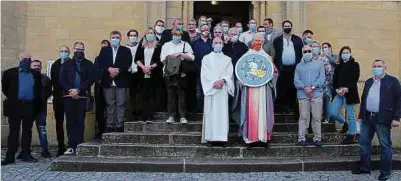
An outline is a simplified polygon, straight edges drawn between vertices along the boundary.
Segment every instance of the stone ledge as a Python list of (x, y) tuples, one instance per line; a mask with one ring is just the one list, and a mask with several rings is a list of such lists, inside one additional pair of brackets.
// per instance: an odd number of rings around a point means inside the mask
[[(201, 173), (214, 173), (229, 172), (233, 173), (244, 172), (273, 172), (282, 171), (286, 172), (309, 171), (345, 171), (355, 168), (359, 160), (359, 156), (345, 156), (332, 158), (314, 157), (279, 159), (270, 158), (264, 159), (198, 159), (176, 158), (172, 159), (166, 158), (116, 158), (94, 157), (79, 157), (61, 156), (52, 162), (51, 169), (55, 171), (81, 172), (85, 171), (106, 172), (178, 172)], [(393, 158), (393, 170), (401, 170), (401, 157), (396, 154)], [(372, 167), (378, 170), (380, 156), (372, 156)]]

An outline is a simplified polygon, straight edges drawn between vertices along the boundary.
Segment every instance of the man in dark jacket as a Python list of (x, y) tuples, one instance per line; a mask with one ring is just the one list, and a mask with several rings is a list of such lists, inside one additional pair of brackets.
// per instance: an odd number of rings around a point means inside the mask
[(7, 103), (3, 106), (7, 106), (9, 113), (3, 113), (9, 116), (9, 131), (7, 143), (8, 148), (5, 159), (2, 161), (1, 165), (5, 165), (15, 163), (15, 155), (18, 150), (19, 134), (21, 123), (22, 121), (22, 133), (21, 144), (22, 150), (18, 157), (20, 159), (25, 162), (37, 162), (37, 160), (32, 156), (30, 152), (32, 133), (32, 129), (34, 117), (42, 108), (42, 95), (41, 76), (39, 72), (30, 69), (31, 56), (26, 52), (20, 54), (20, 63), (19, 67), (9, 69), (4, 72), (2, 78), (2, 91), (7, 99)]
[(284, 106), (286, 112), (291, 111), (297, 114), (298, 112), (296, 101), (296, 90), (293, 83), (294, 79), (295, 69), (297, 65), (301, 60), (302, 56), (302, 51), (303, 43), (301, 38), (291, 33), (293, 28), (292, 22), (287, 20), (282, 23), (282, 27), (284, 31), (282, 35), (276, 38), (273, 43), (275, 52), (275, 60), (274, 62), (279, 72), (279, 75), (277, 83), (278, 103)]
[(181, 18), (175, 18), (172, 24), (172, 29), (170, 29), (164, 30), (160, 40), (159, 45), (162, 46), (167, 42), (171, 41), (172, 39), (172, 30), (175, 29), (179, 30), (183, 32), (182, 37), (182, 41), (184, 41), (189, 43), (191, 42), (190, 39), (189, 35), (187, 31), (184, 31), (184, 27), (183, 22)]
[[(47, 101), (50, 96), (51, 96), (52, 92), (51, 82), (49, 77), (45, 74), (41, 74), (42, 92), (42, 110), (35, 116), (36, 126), (40, 142), (40, 144), (42, 148), (42, 154), (41, 152), (42, 157), (47, 158), (51, 158), (51, 154), (48, 150), (47, 129), (46, 128), (47, 108)], [(39, 60), (33, 60), (31, 64), (31, 69), (41, 72), (42, 66), (42, 62)]]
[(66, 62), (70, 60), (69, 56), (70, 52), (70, 49), (66, 46), (61, 46), (59, 51), (60, 57), (59, 59), (58, 59), (52, 64), (51, 69), (51, 82), (53, 89), (53, 108), (56, 124), (56, 132), (58, 144), (58, 151), (57, 156), (61, 156), (66, 151), (64, 137), (64, 109), (63, 90), (60, 84), (59, 83), (59, 76), (62, 65)]
[(359, 150), (361, 158), (360, 167), (353, 171), (354, 174), (369, 174), (371, 169), (370, 163), (371, 151), (371, 142), (376, 131), (380, 146), (381, 155), (380, 166), (380, 173), (379, 180), (388, 180), (391, 174), (392, 154), (391, 127), (399, 127), (401, 114), (401, 86), (399, 81), (396, 77), (386, 74), (386, 66), (384, 60), (374, 60), (372, 72), (374, 76), (366, 81), (362, 95), (359, 116), (358, 120), (361, 124), (361, 133), (359, 141)]
[(63, 89), (64, 104), (65, 110), (67, 130), (68, 140), (68, 150), (63, 154), (67, 155), (71, 155), (75, 154), (76, 150), (78, 144), (83, 143), (84, 135), (84, 124), (86, 113), (87, 108), (90, 97), (89, 91), (95, 80), (95, 71), (93, 63), (85, 58), (85, 47), (83, 42), (74, 42), (74, 55), (72, 60), (65, 62), (60, 72), (60, 84)]
[(110, 34), (111, 47), (102, 48), (97, 59), (99, 63), (99, 67), (97, 71), (102, 71), (101, 84), (104, 89), (104, 93), (107, 106), (107, 117), (106, 132), (124, 132), (124, 120), (126, 96), (126, 91), (130, 86), (130, 80), (131, 75), (129, 71), (133, 60), (131, 51), (128, 47), (120, 46), (121, 37), (121, 33), (118, 31), (112, 31)]

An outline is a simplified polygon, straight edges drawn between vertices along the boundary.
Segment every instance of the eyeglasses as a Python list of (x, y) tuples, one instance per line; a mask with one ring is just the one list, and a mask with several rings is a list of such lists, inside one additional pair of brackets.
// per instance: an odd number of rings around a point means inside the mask
[(306, 53), (311, 53), (313, 51), (309, 50), (305, 50), (303, 51), (304, 55)]

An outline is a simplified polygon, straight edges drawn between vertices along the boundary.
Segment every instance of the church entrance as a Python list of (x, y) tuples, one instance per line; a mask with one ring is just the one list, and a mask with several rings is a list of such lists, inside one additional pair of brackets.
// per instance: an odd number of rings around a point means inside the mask
[(236, 22), (241, 22), (244, 28), (247, 29), (247, 24), (249, 20), (252, 16), (252, 5), (251, 1), (194, 1), (194, 17), (197, 21), (201, 15), (203, 15), (209, 18), (209, 17), (213, 19), (212, 27), (219, 23), (223, 20), (226, 20), (230, 22), (230, 27), (234, 26)]

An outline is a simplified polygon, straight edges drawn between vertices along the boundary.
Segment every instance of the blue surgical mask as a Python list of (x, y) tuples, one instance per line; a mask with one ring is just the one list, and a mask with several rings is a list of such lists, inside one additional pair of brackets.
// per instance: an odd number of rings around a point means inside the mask
[(325, 54), (329, 53), (330, 49), (329, 51), (329, 48), (323, 48), (323, 53), (325, 53)]
[(384, 72), (383, 68), (379, 67), (375, 67), (377, 68), (373, 68), (372, 71), (373, 75), (377, 77), (381, 76), (381, 74), (382, 76)]
[(181, 36), (179, 36), (173, 35), (172, 41), (176, 43), (179, 43), (181, 40)]
[(118, 47), (120, 44), (120, 39), (114, 38), (115, 39), (111, 39), (111, 45), (114, 47)]
[(312, 57), (312, 53), (304, 53), (303, 56), (303, 60), (307, 62), (310, 62), (311, 61), (313, 56)]
[(313, 47), (312, 49), (312, 53), (315, 54), (320, 54), (320, 48), (318, 47)]
[(236, 36), (232, 36), (230, 39), (231, 42), (233, 43), (237, 43), (239, 38), (238, 35), (234, 35)]
[(214, 47), (214, 52), (219, 53), (221, 53), (223, 46), (222, 44), (214, 44), (213, 49)]
[(256, 30), (256, 24), (249, 24), (249, 28), (251, 32), (255, 32)]
[(304, 44), (306, 45), (311, 44), (313, 40), (311, 38), (305, 37), (304, 40)]
[(19, 68), (23, 71), (29, 71), (30, 69), (31, 63), (31, 59), (29, 58), (24, 58), (24, 59), (20, 61)]
[(177, 25), (177, 29), (183, 31), (184, 29), (184, 25)]
[(238, 34), (241, 34), (243, 32), (243, 28), (242, 27), (238, 27), (237, 30), (238, 30)]
[(67, 59), (69, 55), (68, 52), (60, 52), (60, 59), (64, 61), (65, 60)]
[(223, 27), (223, 32), (224, 34), (228, 34), (229, 28), (227, 27)]
[(146, 37), (147, 40), (150, 41), (154, 41), (155, 39), (155, 35), (153, 34), (147, 34)]
[(343, 54), (345, 53), (341, 54), (341, 57), (344, 62), (348, 62), (350, 58), (351, 54)]

